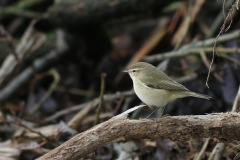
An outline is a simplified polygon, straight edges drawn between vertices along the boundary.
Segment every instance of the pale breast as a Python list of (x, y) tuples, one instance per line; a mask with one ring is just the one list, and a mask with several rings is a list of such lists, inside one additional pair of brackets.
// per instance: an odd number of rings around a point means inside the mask
[(167, 104), (169, 100), (169, 95), (168, 91), (165, 90), (155, 89), (148, 88), (140, 84), (134, 84), (134, 89), (136, 94), (141, 100), (142, 101), (146, 104), (152, 109), (154, 109), (156, 107), (161, 107), (167, 105)]

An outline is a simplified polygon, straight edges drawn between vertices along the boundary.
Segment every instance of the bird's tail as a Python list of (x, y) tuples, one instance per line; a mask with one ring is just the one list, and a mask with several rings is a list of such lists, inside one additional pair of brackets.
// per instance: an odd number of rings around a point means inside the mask
[(213, 98), (207, 95), (197, 93), (193, 92), (192, 92), (191, 96), (205, 99), (209, 100), (211, 98)]

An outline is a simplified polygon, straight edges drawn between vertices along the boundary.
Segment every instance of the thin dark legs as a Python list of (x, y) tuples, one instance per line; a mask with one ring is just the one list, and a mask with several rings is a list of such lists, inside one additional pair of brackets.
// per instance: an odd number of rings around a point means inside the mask
[[(162, 107), (157, 107), (158, 108), (155, 108), (151, 114), (146, 117), (147, 119), (160, 108)], [(164, 107), (163, 105), (161, 113), (159, 117), (159, 119), (162, 115), (167, 105), (165, 105)]]
[(151, 114), (150, 114), (146, 117), (147, 119), (161, 107), (158, 107), (154, 109), (152, 113), (151, 111)]
[(166, 105), (164, 106), (163, 106), (160, 116), (158, 117), (159, 119), (162, 115), (167, 105)]

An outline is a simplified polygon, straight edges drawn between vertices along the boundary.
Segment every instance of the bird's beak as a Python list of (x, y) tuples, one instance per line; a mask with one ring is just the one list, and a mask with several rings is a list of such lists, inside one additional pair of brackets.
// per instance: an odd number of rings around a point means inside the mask
[(124, 70), (121, 72), (127, 72), (128, 74), (129, 70)]

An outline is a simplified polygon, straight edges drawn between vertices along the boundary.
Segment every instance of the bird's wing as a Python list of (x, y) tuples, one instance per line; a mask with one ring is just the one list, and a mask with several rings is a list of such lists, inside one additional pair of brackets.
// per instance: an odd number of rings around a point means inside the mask
[(148, 77), (146, 78), (144, 77), (139, 79), (142, 85), (143, 85), (148, 88), (153, 89), (163, 89), (173, 91), (189, 91), (188, 89), (179, 83), (175, 81), (170, 79), (166, 80), (157, 80), (159, 81), (153, 80), (156, 78), (152, 78)]

